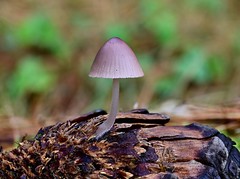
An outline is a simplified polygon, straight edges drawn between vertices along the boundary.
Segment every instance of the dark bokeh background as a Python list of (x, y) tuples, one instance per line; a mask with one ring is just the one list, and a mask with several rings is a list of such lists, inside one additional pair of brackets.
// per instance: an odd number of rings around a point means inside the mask
[[(137, 107), (145, 107), (157, 112), (162, 110), (161, 106), (170, 100), (177, 104), (182, 103), (217, 105), (221, 106), (233, 102), (238, 105), (240, 89), (240, 0), (184, 0), (180, 1), (170, 0), (141, 0), (137, 1), (121, 0), (103, 0), (99, 1), (93, 0), (51, 1), (41, 0), (35, 1), (27, 0), (19, 1), (0, 1), (0, 112), (2, 124), (2, 133), (8, 136), (5, 142), (11, 139), (12, 133), (15, 139), (26, 133), (34, 133), (38, 127), (61, 120), (61, 116), (75, 116), (99, 108), (108, 110), (111, 98), (111, 80), (103, 79), (93, 79), (88, 77), (91, 64), (98, 50), (105, 41), (114, 36), (122, 38), (135, 52), (141, 64), (145, 74), (144, 78), (134, 79), (121, 79), (120, 110), (124, 111)], [(234, 133), (239, 137), (239, 119), (237, 125), (233, 125)], [(225, 129), (223, 124), (220, 129), (227, 134)], [(184, 123), (184, 119), (178, 123)], [(234, 140), (240, 140), (236, 136)]]

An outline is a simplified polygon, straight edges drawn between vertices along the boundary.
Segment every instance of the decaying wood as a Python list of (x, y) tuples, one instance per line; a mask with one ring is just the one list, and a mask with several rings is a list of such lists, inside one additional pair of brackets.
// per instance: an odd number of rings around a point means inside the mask
[(240, 152), (233, 146), (234, 142), (216, 130), (212, 128), (198, 124), (193, 124), (185, 126), (162, 126), (170, 120), (166, 115), (148, 113), (148, 110), (137, 110), (126, 113), (119, 113), (113, 129), (99, 140), (95, 140), (94, 135), (98, 125), (105, 120), (107, 116), (104, 111), (99, 110), (95, 112), (84, 115), (69, 121), (40, 129), (34, 140), (21, 142), (18, 148), (8, 152), (0, 152), (0, 178), (227, 178), (240, 178)]
[[(150, 113), (145, 109), (135, 109), (128, 112), (122, 112), (118, 113), (116, 117), (116, 121), (119, 123), (137, 123), (137, 122), (149, 124), (153, 123), (158, 124), (164, 124), (168, 122), (169, 122), (170, 118), (166, 115), (157, 113)], [(106, 120), (108, 115), (107, 115), (106, 111), (102, 110), (95, 110), (97, 111), (90, 112), (86, 114), (72, 120), (70, 121), (73, 122), (78, 122), (86, 120), (93, 117), (98, 117), (96, 116), (102, 115), (103, 120)]]
[(224, 122), (227, 121), (237, 121), (239, 124), (240, 119), (240, 115), (239, 104), (234, 106), (221, 106), (215, 105), (217, 106), (203, 105), (183, 104), (178, 106), (177, 106), (170, 112), (169, 113), (177, 119), (179, 118), (182, 119), (190, 121), (198, 121), (215, 120), (213, 121), (220, 120)]

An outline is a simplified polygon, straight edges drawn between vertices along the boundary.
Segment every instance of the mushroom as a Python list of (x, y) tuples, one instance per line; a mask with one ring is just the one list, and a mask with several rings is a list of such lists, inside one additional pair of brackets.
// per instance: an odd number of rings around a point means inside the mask
[(106, 42), (100, 49), (97, 54), (92, 65), (89, 75), (90, 77), (107, 78), (113, 79), (112, 95), (112, 99), (111, 108), (109, 115), (106, 121), (103, 122), (98, 128), (95, 134), (97, 139), (99, 138), (107, 132), (113, 127), (116, 117), (118, 111), (119, 91), (119, 78), (135, 78), (144, 76), (142, 69), (134, 53), (130, 47), (122, 40), (116, 37), (113, 37)]

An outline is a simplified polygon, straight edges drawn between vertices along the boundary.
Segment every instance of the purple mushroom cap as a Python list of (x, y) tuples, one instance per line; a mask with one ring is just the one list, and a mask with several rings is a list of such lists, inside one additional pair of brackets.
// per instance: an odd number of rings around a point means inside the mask
[(131, 48), (123, 41), (120, 38), (114, 37), (110, 39), (100, 48), (100, 49), (97, 54), (92, 65), (89, 75), (90, 77), (107, 78), (115, 79), (118, 78), (135, 78), (144, 76), (144, 74), (140, 65), (137, 59), (137, 58)]

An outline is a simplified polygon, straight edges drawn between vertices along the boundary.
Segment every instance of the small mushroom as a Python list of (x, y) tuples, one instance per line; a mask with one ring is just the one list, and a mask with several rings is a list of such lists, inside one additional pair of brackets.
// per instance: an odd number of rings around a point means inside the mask
[(119, 38), (113, 37), (106, 42), (100, 49), (97, 54), (92, 65), (89, 75), (90, 77), (107, 78), (113, 79), (112, 100), (111, 109), (107, 120), (102, 123), (98, 128), (95, 135), (97, 139), (99, 138), (107, 132), (113, 127), (116, 117), (118, 111), (119, 91), (119, 78), (135, 78), (144, 76), (142, 69), (134, 53), (128, 45), (123, 41)]

